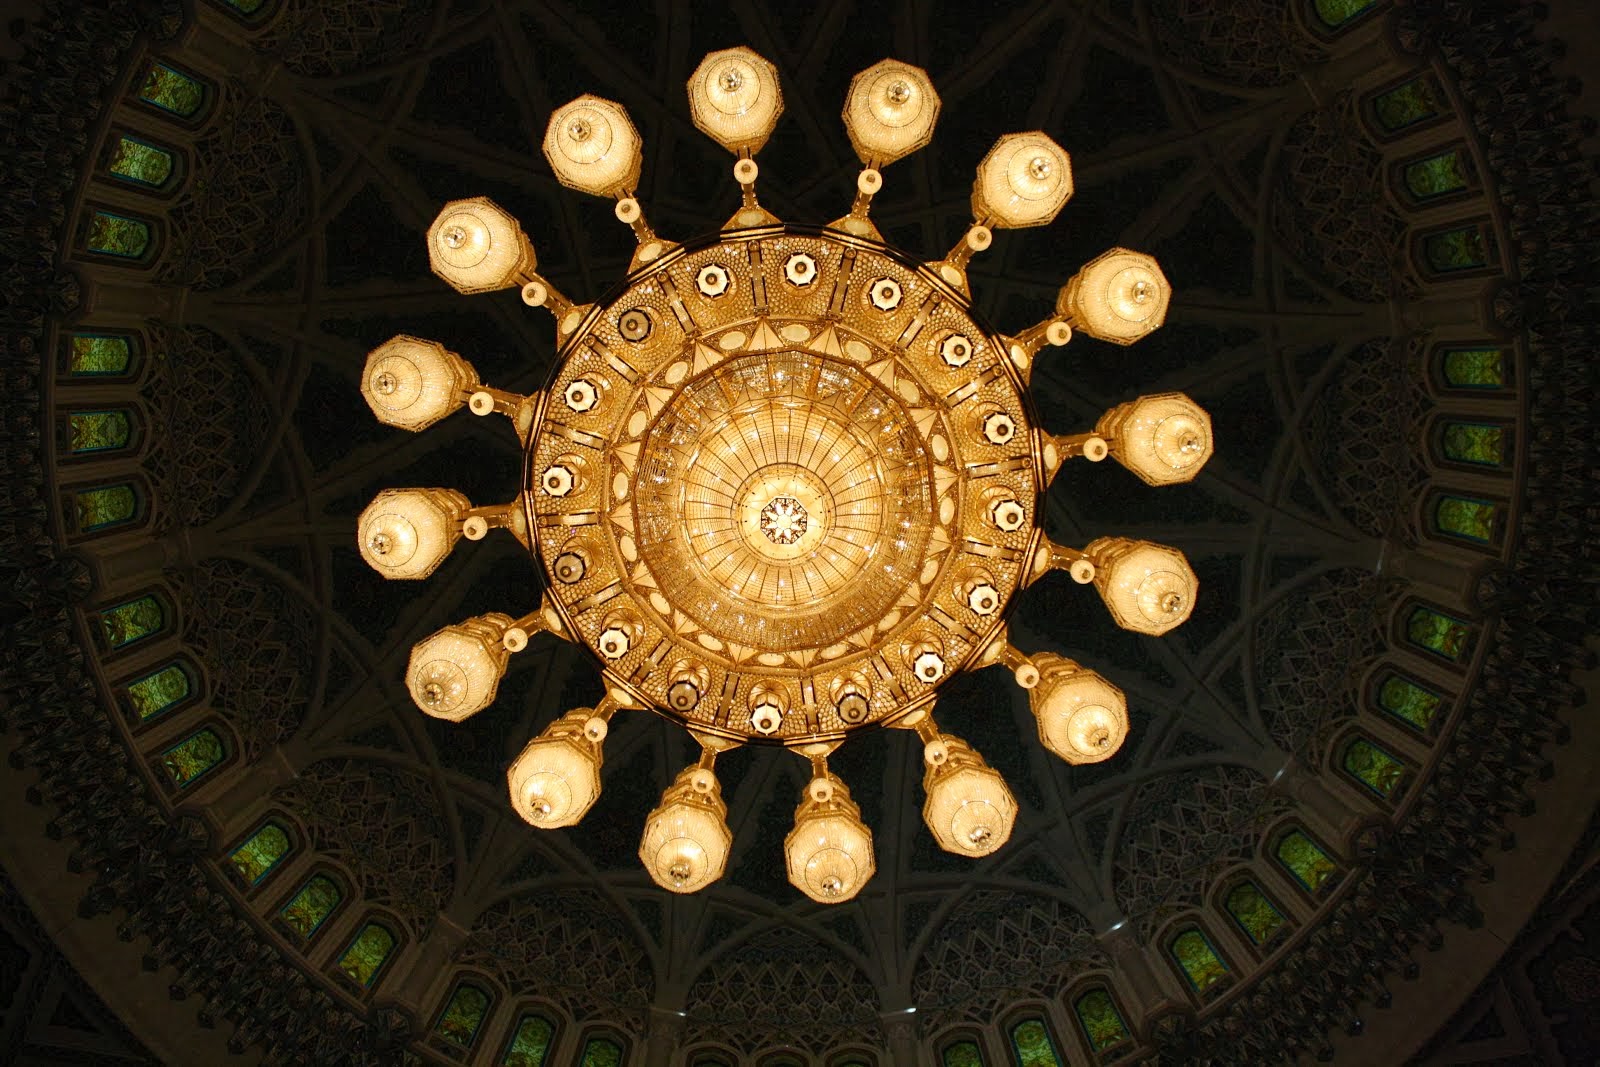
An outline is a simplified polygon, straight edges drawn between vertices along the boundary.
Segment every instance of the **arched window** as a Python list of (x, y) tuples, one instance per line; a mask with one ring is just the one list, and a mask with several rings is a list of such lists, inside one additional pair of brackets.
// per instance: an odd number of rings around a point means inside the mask
[(93, 254), (129, 260), (142, 259), (150, 249), (152, 242), (152, 226), (148, 221), (103, 209), (94, 209), (89, 212), (82, 239), (82, 248)]
[(1055, 1043), (1044, 1020), (1038, 1016), (1019, 1021), (1011, 1026), (1009, 1034), (1013, 1051), (1018, 1067), (1066, 1067), (1057, 1050)]
[(783, 1052), (767, 1057), (761, 1061), (761, 1067), (806, 1067), (803, 1061), (792, 1053)]
[(487, 1017), (492, 999), (487, 991), (477, 984), (469, 981), (460, 981), (456, 985), (449, 999), (434, 1025), (435, 1034), (462, 1049), (472, 1048)]
[(546, 1059), (554, 1040), (555, 1026), (549, 1019), (537, 1014), (528, 1013), (521, 1016), (507, 1048), (500, 1061), (501, 1067), (545, 1067)]
[(1224, 906), (1230, 916), (1253, 944), (1259, 946), (1266, 945), (1283, 927), (1286, 921), (1282, 913), (1254, 883), (1246, 881), (1235, 886), (1226, 896)]
[(338, 960), (338, 970), (362, 988), (370, 988), (382, 972), (397, 945), (397, 940), (393, 932), (381, 922), (368, 921), (360, 929)]
[(1401, 165), (1400, 172), (1403, 188), (1409, 197), (1418, 202), (1430, 201), (1464, 191), (1473, 183), (1474, 171), (1470, 158), (1461, 148), (1452, 148)]
[(1320, 22), (1329, 29), (1343, 28), (1376, 6), (1378, 0), (1314, 0), (1313, 9)]
[(153, 61), (147, 70), (136, 96), (139, 100), (171, 115), (190, 120), (197, 116), (205, 105), (208, 93), (205, 84), (196, 78), (164, 62)]
[(159, 632), (166, 626), (167, 612), (163, 601), (153, 593), (99, 611), (98, 628), (102, 639), (109, 650), (120, 650)]
[(1204, 934), (1196, 927), (1191, 927), (1177, 934), (1169, 943), (1169, 953), (1183, 975), (1195, 992), (1204, 995), (1228, 976), (1228, 968)]
[(279, 911), (279, 917), (287, 928), (302, 940), (309, 940), (342, 903), (343, 893), (341, 886), (330, 876), (318, 873), (312, 876)]
[(235, 15), (239, 16), (246, 21), (254, 22), (264, 15), (270, 6), (268, 0), (214, 0), (217, 5)]
[(624, 1060), (624, 1050), (619, 1042), (610, 1037), (590, 1037), (583, 1046), (579, 1067), (622, 1067)]
[(1374, 743), (1363, 738), (1351, 740), (1345, 747), (1341, 761), (1341, 768), (1354, 779), (1380, 798), (1390, 799), (1399, 791), (1406, 777), (1406, 766), (1386, 751)]
[(859, 1052), (847, 1052), (830, 1062), (830, 1067), (875, 1067), (875, 1058), (865, 1053)]
[(141, 495), (132, 483), (94, 486), (73, 491), (69, 497), (71, 504), (70, 513), (75, 533), (93, 533), (132, 523), (141, 513)]
[(59, 451), (75, 456), (120, 450), (128, 447), (134, 436), (134, 423), (130, 410), (123, 408), (104, 410), (71, 410), (59, 424)]
[(1431, 75), (1424, 74), (1378, 94), (1371, 101), (1372, 114), (1381, 130), (1392, 134), (1438, 118), (1444, 111), (1443, 98)]
[(1472, 633), (1467, 623), (1424, 606), (1415, 606), (1406, 618), (1405, 637), (1410, 644), (1452, 662), (1458, 662), (1466, 658), (1470, 650)]
[(1497, 257), (1497, 246), (1494, 236), (1486, 223), (1471, 223), (1425, 234), (1419, 240), (1422, 267), (1428, 272), (1440, 275), (1484, 269)]
[(967, 1037), (944, 1046), (941, 1056), (942, 1067), (986, 1067), (981, 1048), (977, 1042)]
[(161, 753), (160, 764), (171, 785), (178, 789), (185, 789), (217, 767), (228, 755), (227, 745), (215, 730), (206, 726)]
[(1510, 354), (1505, 348), (1486, 346), (1458, 346), (1446, 347), (1439, 350), (1440, 372), (1446, 386), (1455, 389), (1468, 389), (1476, 391), (1504, 389), (1510, 382)]
[(137, 350), (137, 341), (131, 335), (88, 332), (68, 334), (64, 367), (66, 374), (73, 377), (110, 377), (126, 375), (132, 366)]
[(1091, 1049), (1097, 1053), (1111, 1048), (1129, 1039), (1130, 1035), (1113, 997), (1108, 989), (1102, 987), (1089, 990), (1076, 998), (1073, 1004), (1074, 1012), (1084, 1035)]
[(1310, 837), (1300, 830), (1291, 830), (1279, 840), (1275, 853), (1277, 859), (1304, 889), (1315, 895), (1337, 872), (1337, 865)]
[(279, 822), (269, 821), (238, 846), (228, 855), (234, 870), (247, 886), (253, 887), (260, 884), (281, 862), (291, 852), (291, 841), (288, 831)]
[(1439, 423), (1438, 447), (1444, 459), (1449, 462), (1480, 467), (1503, 468), (1511, 457), (1511, 434), (1505, 425), (1492, 422), (1474, 422), (1449, 420)]
[(1436, 494), (1432, 501), (1431, 516), (1433, 528), (1442, 535), (1477, 545), (1492, 545), (1499, 541), (1502, 530), (1500, 506), (1489, 500), (1452, 494)]
[(689, 1061), (691, 1067), (735, 1067), (735, 1061), (723, 1053), (714, 1051), (703, 1051), (694, 1054)]
[(140, 724), (148, 722), (186, 702), (193, 695), (194, 683), (188, 669), (178, 662), (172, 662), (123, 686), (123, 693), (134, 716)]
[(110, 140), (106, 160), (106, 172), (116, 180), (144, 189), (161, 190), (167, 186), (177, 172), (176, 158), (173, 152), (143, 139), (124, 133), (120, 133)]
[(1376, 688), (1376, 704), (1386, 713), (1420, 731), (1428, 732), (1443, 702), (1443, 698), (1437, 693), (1400, 674), (1389, 672)]

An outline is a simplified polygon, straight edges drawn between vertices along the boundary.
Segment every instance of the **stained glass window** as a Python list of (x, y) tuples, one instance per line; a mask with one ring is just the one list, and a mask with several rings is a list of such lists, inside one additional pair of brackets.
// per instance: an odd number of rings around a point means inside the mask
[(1386, 131), (1393, 132), (1438, 116), (1442, 109), (1437, 93), (1428, 78), (1422, 76), (1380, 94), (1373, 101), (1374, 110), (1379, 123)]
[(543, 1067), (554, 1036), (554, 1026), (550, 1021), (540, 1016), (530, 1014), (522, 1016), (509, 1046), (501, 1061), (501, 1067)]
[(1059, 1055), (1049, 1032), (1043, 1020), (1035, 1018), (1022, 1021), (1014, 1025), (1009, 1033), (1019, 1067), (1066, 1067)]
[(1442, 697), (1410, 680), (1396, 674), (1390, 674), (1379, 687), (1377, 693), (1377, 702), (1383, 710), (1420, 730), (1427, 731), (1442, 703)]
[(1399, 786), (1405, 773), (1405, 766), (1387, 752), (1369, 741), (1357, 739), (1347, 746), (1342, 762), (1343, 769), (1377, 795), (1386, 799), (1393, 795)]
[(86, 248), (91, 252), (123, 258), (136, 259), (144, 255), (150, 244), (151, 234), (149, 224), (144, 221), (102, 210), (94, 210), (90, 216), (85, 243)]
[(1230, 891), (1225, 900), (1226, 909), (1239, 926), (1255, 945), (1265, 945), (1285, 923), (1285, 918), (1260, 889), (1252, 883), (1246, 882), (1240, 884)]
[(1504, 388), (1507, 381), (1505, 353), (1503, 349), (1488, 347), (1446, 348), (1443, 353), (1443, 372), (1446, 383), (1453, 388), (1492, 389)]
[(1277, 858), (1306, 890), (1315, 893), (1336, 873), (1337, 867), (1333, 860), (1307, 836), (1298, 829), (1287, 834), (1279, 841), (1276, 851)]
[(1487, 423), (1445, 422), (1442, 433), (1442, 449), (1445, 457), (1452, 461), (1482, 466), (1501, 467), (1507, 458), (1507, 435), (1503, 426)]
[(942, 1054), (942, 1067), (985, 1067), (981, 1050), (976, 1042), (969, 1040), (962, 1040), (945, 1047)]
[(104, 410), (100, 411), (76, 411), (68, 413), (67, 424), (67, 452), (77, 454), (112, 450), (127, 447), (132, 435), (132, 423), (127, 410)]
[(279, 912), (280, 916), (290, 928), (303, 939), (309, 939), (342, 902), (342, 891), (337, 883), (329, 877), (319, 874), (312, 877)]
[(1130, 1035), (1110, 993), (1104, 989), (1093, 989), (1077, 998), (1074, 1004), (1074, 1010), (1091, 1048), (1097, 1053), (1128, 1039)]
[(360, 930), (338, 961), (338, 967), (348, 977), (363, 987), (371, 987), (388, 960), (396, 944), (396, 939), (389, 929), (377, 922), (368, 922)]
[(1458, 661), (1464, 658), (1468, 649), (1470, 630), (1464, 622), (1420, 606), (1413, 609), (1408, 619), (1406, 629), (1407, 639), (1413, 644), (1452, 661)]
[(222, 762), (226, 754), (226, 748), (222, 740), (215, 731), (205, 727), (162, 753), (161, 765), (172, 785), (180, 789), (188, 787)]
[(780, 1054), (763, 1061), (762, 1067), (806, 1067), (802, 1061), (789, 1054)]
[(1439, 531), (1450, 536), (1480, 544), (1489, 544), (1494, 540), (1498, 506), (1488, 501), (1451, 495), (1437, 497), (1434, 507), (1434, 524)]
[(1473, 224), (1427, 235), (1422, 242), (1425, 264), (1433, 271), (1443, 273), (1484, 268), (1493, 254), (1493, 242), (1481, 225)]
[(84, 333), (70, 335), (67, 371), (72, 376), (120, 375), (127, 371), (132, 361), (132, 344), (127, 336)]
[(1403, 168), (1403, 181), (1409, 193), (1418, 200), (1428, 200), (1461, 191), (1468, 186), (1469, 165), (1460, 149), (1452, 149), (1445, 152), (1414, 161)]
[(290, 851), (291, 843), (287, 832), (279, 823), (269, 822), (230, 853), (230, 860), (238, 873), (250, 885), (258, 885)]
[(434, 1026), (434, 1033), (463, 1048), (471, 1048), (487, 1015), (490, 1002), (490, 996), (477, 985), (463, 982), (457, 985), (449, 1001)]
[(1318, 18), (1328, 27), (1336, 29), (1376, 6), (1377, 0), (1315, 0), (1314, 8)]
[(129, 684), (126, 688), (128, 698), (141, 722), (147, 722), (181, 703), (190, 696), (192, 689), (190, 677), (187, 671), (178, 664), (170, 664)]
[(106, 609), (100, 613), (99, 620), (102, 634), (107, 645), (113, 649), (122, 648), (161, 630), (165, 623), (165, 611), (160, 601), (153, 595), (146, 596)]
[(1181, 933), (1170, 942), (1170, 952), (1194, 990), (1198, 993), (1204, 993), (1227, 975), (1228, 969), (1204, 935), (1197, 929), (1190, 929)]
[(138, 92), (139, 99), (180, 117), (189, 118), (197, 114), (205, 101), (205, 87), (201, 82), (163, 63), (153, 61)]
[(608, 1038), (590, 1038), (584, 1045), (579, 1067), (623, 1067), (623, 1049), (617, 1042)]
[(115, 143), (108, 166), (109, 172), (114, 176), (134, 184), (155, 188), (164, 186), (172, 174), (175, 166), (173, 154), (167, 150), (137, 138), (121, 134)]
[(122, 484), (98, 487), (76, 491), (72, 495), (72, 511), (77, 531), (86, 533), (101, 530), (133, 521), (138, 511), (138, 496), (131, 484)]
[(691, 1062), (691, 1067), (734, 1067), (732, 1061), (717, 1053), (699, 1053)]
[(266, 0), (225, 0), (226, 5), (246, 15), (253, 15), (264, 7)]

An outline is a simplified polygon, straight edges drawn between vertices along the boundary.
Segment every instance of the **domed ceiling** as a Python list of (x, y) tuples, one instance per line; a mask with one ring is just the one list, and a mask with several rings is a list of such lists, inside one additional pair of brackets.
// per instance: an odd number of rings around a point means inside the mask
[[(1590, 814), (1592, 732), (1574, 720), (1594, 612), (1594, 171), (1528, 4), (1116, 0), (1025, 5), (612, 8), (503, 0), (200, 0), (194, 5), (109, 1), (93, 14), (55, 2), (31, 24), (6, 123), (4, 665), (6, 863), (23, 896), (149, 1048), (276, 1063), (1023, 1064), (1136, 1061), (1239, 1063), (1373, 1053), (1376, 1030), (1421, 1043), (1391, 1011), (1458, 959), (1446, 931), (1522, 923)], [(1064, 574), (1047, 576), (1020, 599), (1013, 640), (1090, 663), (1128, 692), (1133, 729), (1113, 760), (1070, 768), (1041, 749), (1025, 698), (998, 668), (957, 679), (939, 699), (940, 720), (1006, 775), (1022, 809), (1010, 845), (976, 863), (940, 852), (920, 822), (921, 744), (900, 730), (857, 738), (832, 759), (877, 837), (877, 877), (848, 905), (815, 906), (785, 881), (782, 842), (809, 768), (784, 750), (740, 748), (717, 762), (736, 840), (728, 876), (691, 898), (663, 893), (637, 864), (637, 834), (660, 791), (693, 756), (681, 730), (642, 712), (612, 720), (601, 800), (573, 831), (535, 832), (508, 809), (504, 770), (526, 740), (565, 710), (599, 698), (598, 674), (579, 647), (542, 637), (514, 659), (495, 706), (458, 726), (423, 717), (402, 684), (411, 644), (446, 623), (535, 603), (540, 571), (509, 537), (463, 547), (423, 585), (384, 582), (359, 559), (354, 517), (382, 488), (441, 485), (488, 504), (514, 497), (522, 458), (500, 429), (460, 414), (415, 437), (378, 425), (357, 391), (366, 351), (400, 332), (444, 341), (502, 389), (536, 392), (556, 362), (550, 320), (508, 292), (464, 300), (430, 273), (422, 235), (444, 200), (487, 194), (523, 221), (546, 276), (578, 300), (599, 298), (626, 273), (634, 240), (607, 207), (558, 186), (536, 148), (552, 109), (587, 90), (624, 104), (646, 144), (639, 198), (665, 237), (708, 233), (739, 206), (726, 155), (692, 126), (682, 87), (704, 53), (741, 43), (778, 64), (788, 110), (760, 159), (762, 204), (786, 221), (823, 222), (847, 210), (858, 166), (837, 117), (851, 75), (888, 55), (928, 68), (945, 103), (932, 146), (887, 169), (872, 215), (889, 242), (935, 259), (965, 232), (973, 168), (999, 133), (1042, 128), (1072, 152), (1077, 191), (1054, 226), (1002, 234), (971, 270), (978, 309), (1004, 331), (1038, 322), (1075, 266), (1116, 243), (1156, 254), (1176, 291), (1167, 326), (1128, 350), (1082, 338), (1043, 354), (1032, 382), (1048, 431), (1073, 433), (1134, 394), (1182, 389), (1212, 413), (1219, 451), (1194, 484), (1149, 492), (1121, 467), (1067, 468), (1048, 494), (1047, 532), (1066, 545), (1117, 533), (1181, 547), (1201, 579), (1195, 616), (1164, 640), (1117, 631)]]

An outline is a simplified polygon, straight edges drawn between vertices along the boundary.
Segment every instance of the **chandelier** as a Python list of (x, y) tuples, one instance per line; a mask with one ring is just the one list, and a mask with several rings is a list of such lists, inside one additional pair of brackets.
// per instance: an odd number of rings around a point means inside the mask
[(464, 295), (518, 287), (525, 303), (554, 313), (560, 360), (547, 389), (527, 397), (484, 386), (468, 361), (438, 342), (398, 335), (369, 354), (361, 391), (380, 421), (417, 432), (461, 408), (510, 417), (525, 457), (522, 491), (509, 505), (477, 506), (448, 487), (384, 490), (359, 517), (358, 542), (366, 562), (391, 579), (426, 579), (458, 542), (504, 528), (534, 555), (547, 580), (539, 607), (520, 619), (493, 612), (446, 627), (414, 646), (405, 682), (424, 713), (457, 723), (491, 705), (509, 658), (540, 632), (584, 645), (598, 661), (606, 693), (595, 707), (570, 710), (531, 741), (507, 770), (512, 808), (536, 828), (576, 825), (597, 799), (607, 723), (618, 710), (647, 709), (684, 725), (702, 749), (646, 819), (639, 855), (654, 882), (673, 892), (695, 892), (724, 874), (732, 840), (714, 761), (739, 744), (780, 744), (809, 760), (812, 772), (785, 843), (789, 881), (818, 903), (851, 900), (875, 872), (871, 832), (827, 759), (851, 734), (877, 726), (915, 730), (923, 743), (926, 824), (942, 849), (973, 858), (993, 852), (1009, 838), (1018, 806), (1004, 781), (971, 746), (937, 726), (931, 705), (954, 675), (1002, 663), (1028, 693), (1042, 745), (1071, 764), (1102, 762), (1118, 750), (1129, 729), (1124, 693), (1096, 672), (1054, 653), (1024, 654), (1007, 641), (1006, 616), (1024, 587), (1055, 568), (1096, 589), (1117, 626), (1158, 636), (1190, 616), (1198, 582), (1181, 552), (1147, 542), (1108, 536), (1076, 549), (1052, 543), (1041, 530), (1044, 491), (1065, 461), (1113, 458), (1154, 487), (1191, 480), (1213, 451), (1209, 416), (1179, 392), (1145, 396), (1111, 408), (1090, 431), (1060, 436), (1044, 432), (1027, 386), (1038, 354), (1081, 333), (1126, 346), (1162, 325), (1171, 289), (1151, 256), (1115, 247), (1087, 264), (1062, 287), (1053, 317), (1011, 336), (994, 333), (974, 315), (966, 269), (997, 229), (1049, 224), (1073, 192), (1069, 154), (1040, 131), (1003, 135), (977, 166), (971, 227), (944, 258), (929, 263), (887, 244), (868, 215), (884, 167), (930, 142), (940, 102), (924, 70), (888, 59), (854, 77), (842, 117), (862, 167), (849, 213), (825, 226), (783, 223), (757, 201), (755, 158), (783, 110), (775, 66), (738, 47), (706, 56), (687, 84), (694, 123), (733, 154), (743, 205), (716, 235), (677, 243), (655, 234), (634, 197), (642, 159), (639, 135), (618, 104), (585, 94), (554, 112), (542, 150), (563, 185), (615, 200), (615, 214), (638, 238), (624, 289), (605, 302), (577, 305), (536, 272), (536, 252), (516, 220), (485, 197), (447, 203), (426, 234), (433, 271)]

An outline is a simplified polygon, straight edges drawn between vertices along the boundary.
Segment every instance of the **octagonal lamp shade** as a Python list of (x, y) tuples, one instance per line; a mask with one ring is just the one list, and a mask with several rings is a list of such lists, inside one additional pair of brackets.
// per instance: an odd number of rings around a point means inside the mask
[(459, 723), (493, 703), (509, 654), (503, 645), (504, 633), (514, 620), (500, 613), (488, 613), (439, 630), (413, 647), (406, 675), (407, 686), (415, 703), (429, 716)]
[(733, 836), (727, 822), (727, 808), (714, 775), (696, 766), (680, 772), (673, 784), (664, 791), (659, 805), (647, 818), (638, 854), (655, 883), (675, 893), (692, 893), (719, 879), (725, 872)]
[(387, 578), (416, 580), (428, 577), (449, 554), (461, 535), (461, 518), (472, 505), (464, 495), (455, 490), (440, 488), (386, 490), (379, 493), (358, 518), (358, 546), (364, 561)]
[(1086, 264), (1059, 292), (1057, 312), (1068, 318), (1073, 328), (1098, 339), (1121, 345), (1131, 344), (1163, 325), (1170, 301), (1171, 287), (1154, 258), (1146, 254), (1114, 247)]
[(385, 424), (412, 431), (421, 431), (463, 406), (469, 393), (479, 386), (477, 372), (467, 361), (441, 344), (408, 335), (398, 335), (369, 352), (361, 387), (362, 394), (377, 418)]
[(469, 294), (498, 290), (521, 284), (536, 268), (537, 262), (531, 243), (513, 216), (485, 196), (448, 202), (427, 231), (427, 240), (432, 271), (462, 293)]
[(851, 801), (846, 787), (830, 775), (827, 780), (833, 786), (833, 796), (822, 802), (808, 794), (797, 808), (794, 826), (784, 841), (789, 882), (815, 901), (826, 904), (840, 903), (852, 899), (875, 873), (872, 831), (861, 820), (858, 806)]
[(1084, 551), (1096, 568), (1094, 582), (1115, 621), (1125, 629), (1151, 635), (1161, 635), (1185, 621), (1193, 610), (1198, 582), (1184, 555), (1176, 549), (1146, 541), (1121, 538), (1101, 538), (1089, 544)]
[(596, 196), (619, 197), (626, 195), (637, 183), (642, 164), (642, 141), (624, 109), (612, 101), (586, 94), (555, 110), (549, 122), (543, 144), (543, 151), (558, 179), (564, 185)]
[(931, 140), (941, 102), (925, 69), (886, 58), (853, 77), (847, 95), (843, 118), (850, 141), (862, 163), (872, 167), (887, 165), (927, 145)]
[(528, 744), (508, 768), (507, 777), (512, 806), (519, 816), (535, 827), (550, 828), (576, 825), (600, 796), (602, 752), (600, 745), (585, 735), (585, 725), (593, 714), (593, 709), (581, 708), (570, 712), (554, 722)]
[(1053, 220), (1074, 191), (1070, 158), (1067, 152), (1041, 131), (1003, 135), (979, 164), (972, 194), (973, 217), (999, 227), (1014, 228), (1044, 225)]
[(1029, 693), (1031, 709), (1037, 721), (1040, 739), (1046, 748), (1067, 763), (1077, 765), (1101, 762), (1117, 752), (1126, 738), (1129, 728), (1126, 699), (1122, 691), (1097, 673), (1063, 657), (1040, 653), (1032, 658), (1040, 672), (1039, 682)]
[(1145, 396), (1110, 409), (1098, 422), (1095, 433), (1109, 442), (1112, 457), (1150, 485), (1158, 486), (1191, 481), (1212, 455), (1214, 447), (1211, 420), (1206, 412), (1183, 393), (1172, 392)]
[(708, 54), (688, 80), (688, 94), (693, 120), (698, 128), (731, 152), (758, 152), (770, 136), (783, 110), (783, 100), (775, 66), (748, 48), (738, 47)]
[(963, 742), (947, 735), (940, 735), (949, 753), (944, 763), (926, 765), (924, 780), (926, 795), (923, 813), (925, 823), (942, 849), (955, 854), (973, 857), (987, 855), (1002, 846), (1010, 838), (1018, 807), (1003, 778)]

